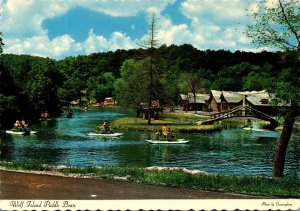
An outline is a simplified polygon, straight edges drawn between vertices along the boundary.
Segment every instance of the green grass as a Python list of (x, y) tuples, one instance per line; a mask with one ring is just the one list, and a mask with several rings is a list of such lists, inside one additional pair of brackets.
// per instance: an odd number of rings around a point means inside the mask
[(2, 167), (6, 169), (19, 170), (24, 170), (41, 171), (50, 171), (51, 169), (52, 168), (39, 162), (34, 161), (26, 162), (19, 161), (15, 162), (12, 162), (0, 161), (0, 167)]
[(193, 189), (197, 189), (214, 191), (239, 193), (246, 194), (264, 196), (288, 197), (293, 198), (300, 198), (300, 193), (299, 189), (300, 185), (300, 181), (299, 177), (290, 175), (280, 179), (276, 179), (264, 177), (244, 176), (211, 175), (201, 174), (192, 174), (179, 170), (148, 170), (143, 168), (133, 167), (106, 167), (100, 168), (91, 166), (82, 168), (76, 167), (70, 167), (58, 168), (51, 166), (46, 166), (38, 163), (12, 162), (2, 162), (0, 164), (4, 169), (19, 170), (31, 170), (44, 171), (59, 172), (67, 175), (71, 174), (82, 175), (88, 175), (94, 178), (113, 179), (116, 177), (124, 177), (129, 175), (129, 181), (142, 183), (146, 184), (163, 185), (177, 187), (183, 187)]
[(124, 118), (119, 118), (114, 120), (112, 123), (112, 127), (115, 129), (127, 130), (148, 131), (160, 131), (163, 124), (167, 124), (171, 129), (174, 132), (201, 132), (214, 131), (222, 129), (220, 125), (214, 124), (216, 125), (198, 125), (194, 123), (191, 123), (190, 118), (182, 119), (184, 118), (177, 118), (172, 117), (156, 120), (152, 120), (150, 125), (147, 124), (147, 120), (141, 118), (133, 117), (122, 117)]

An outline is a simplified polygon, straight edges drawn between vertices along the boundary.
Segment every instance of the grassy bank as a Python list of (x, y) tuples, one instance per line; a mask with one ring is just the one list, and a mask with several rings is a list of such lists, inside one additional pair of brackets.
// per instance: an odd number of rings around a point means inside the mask
[(0, 166), (5, 169), (16, 170), (22, 170), (41, 171), (41, 173), (56, 173), (69, 176), (88, 176), (93, 178), (110, 179), (119, 179), (125, 178), (124, 180), (132, 182), (137, 182), (147, 184), (163, 185), (189, 188), (225, 192), (229, 192), (247, 194), (265, 196), (271, 196), (297, 198), (300, 198), (299, 188), (300, 184), (299, 178), (295, 176), (288, 176), (281, 179), (275, 179), (263, 177), (243, 176), (237, 176), (215, 175), (199, 173), (195, 174), (189, 173), (179, 169), (175, 170), (166, 169), (162, 170), (152, 169), (152, 170), (143, 168), (133, 167), (105, 167), (101, 168), (93, 167), (86, 167), (82, 168), (72, 167), (59, 167), (48, 166), (36, 163), (12, 162), (0, 162)]
[(127, 130), (148, 131), (157, 131), (161, 130), (162, 124), (166, 124), (170, 127), (173, 132), (204, 132), (220, 130), (223, 128), (218, 124), (210, 125), (199, 125), (195, 122), (201, 118), (198, 115), (177, 113), (170, 113), (168, 114), (163, 114), (159, 120), (151, 120), (151, 125), (148, 125), (146, 120), (142, 118), (132, 117), (126, 117), (115, 119), (112, 123), (112, 127), (115, 129)]

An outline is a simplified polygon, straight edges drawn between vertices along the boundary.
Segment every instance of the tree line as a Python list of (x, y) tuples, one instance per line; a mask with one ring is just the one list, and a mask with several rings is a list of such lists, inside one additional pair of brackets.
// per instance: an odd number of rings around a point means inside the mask
[(132, 108), (145, 101), (143, 91), (149, 90), (149, 76), (145, 72), (151, 64), (151, 59), (156, 59), (153, 68), (152, 85), (154, 98), (160, 101), (162, 105), (172, 106), (177, 103), (179, 94), (193, 92), (190, 87), (191, 79), (195, 79), (198, 88), (197, 92), (208, 93), (211, 89), (236, 91), (245, 90), (258, 90), (265, 89), (273, 91), (275, 84), (289, 79), (291, 67), (281, 52), (261, 52), (257, 53), (237, 51), (233, 52), (222, 50), (209, 50), (201, 51), (188, 44), (179, 46), (175, 45), (168, 46), (163, 45), (155, 49), (155, 56), (148, 57), (150, 49), (117, 50), (113, 52), (95, 53), (85, 56), (67, 57), (62, 60), (58, 60), (27, 55), (2, 54), (0, 60), (0, 92), (1, 98), (0, 103), (1, 125), (12, 121), (16, 118), (37, 118), (40, 113), (46, 110), (53, 115), (59, 115), (64, 106), (68, 106), (70, 102), (81, 98), (85, 89), (85, 97), (89, 100), (100, 102), (109, 96), (114, 96), (121, 106)]

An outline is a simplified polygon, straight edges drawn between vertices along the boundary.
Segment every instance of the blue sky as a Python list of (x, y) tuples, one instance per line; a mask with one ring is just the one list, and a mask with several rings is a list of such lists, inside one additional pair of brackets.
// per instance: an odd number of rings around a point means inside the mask
[(56, 59), (62, 59), (68, 56), (86, 55), (97, 52), (105, 52), (120, 49), (128, 49), (137, 48), (137, 42), (143, 38), (148, 21), (152, 14), (157, 15), (159, 28), (158, 35), (160, 43), (168, 45), (174, 44), (179, 45), (187, 43), (201, 50), (210, 49), (214, 50), (223, 49), (233, 51), (239, 50), (246, 51), (259, 51), (243, 33), (245, 26), (250, 20), (246, 13), (246, 9), (254, 9), (257, 5), (257, 0), (6, 0), (1, 3), (2, 12), (1, 29), (5, 45), (3, 53), (26, 54), (48, 57)]

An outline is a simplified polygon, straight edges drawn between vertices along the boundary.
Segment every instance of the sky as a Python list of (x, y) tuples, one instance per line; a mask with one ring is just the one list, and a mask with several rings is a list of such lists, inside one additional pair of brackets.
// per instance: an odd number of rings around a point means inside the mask
[(0, 8), (1, 18), (0, 30), (3, 34), (3, 40), (5, 44), (3, 48), (4, 53), (25, 54), (53, 58), (59, 60), (69, 56), (88, 55), (92, 53), (112, 51), (119, 49), (131, 49), (138, 48), (137, 43), (144, 38), (150, 17), (154, 14), (157, 18), (158, 32), (157, 36), (161, 44), (172, 45), (190, 44), (200, 50), (217, 50), (221, 49), (233, 51), (251, 51), (256, 52), (263, 49), (258, 49), (244, 33), (246, 24), (252, 22), (246, 10), (252, 10), (258, 5), (258, 0), (0, 0)]

